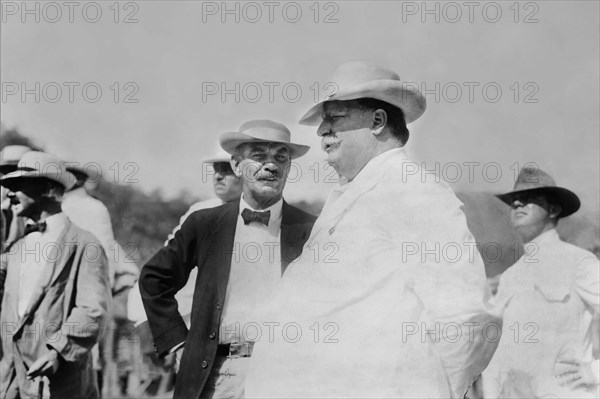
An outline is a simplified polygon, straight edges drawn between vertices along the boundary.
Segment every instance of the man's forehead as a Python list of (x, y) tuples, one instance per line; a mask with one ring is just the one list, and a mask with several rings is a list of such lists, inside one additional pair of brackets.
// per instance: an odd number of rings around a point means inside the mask
[(353, 110), (358, 108), (358, 105), (355, 100), (350, 100), (344, 101), (336, 100), (334, 101), (328, 101), (323, 104), (323, 113), (327, 113), (331, 112), (342, 111)]

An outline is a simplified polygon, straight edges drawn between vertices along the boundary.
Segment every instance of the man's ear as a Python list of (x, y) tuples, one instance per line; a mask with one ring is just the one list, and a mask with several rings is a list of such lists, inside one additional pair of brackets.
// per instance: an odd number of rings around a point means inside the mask
[(372, 128), (371, 130), (373, 135), (378, 136), (383, 130), (387, 122), (387, 113), (382, 109), (378, 109), (374, 111), (373, 116), (373, 121)]
[(560, 214), (562, 210), (562, 208), (560, 205), (556, 204), (551, 204), (548, 211), (550, 218), (555, 219), (557, 219)]
[(240, 167), (241, 157), (238, 155), (232, 155), (230, 162), (231, 167), (236, 177), (240, 178), (242, 177), (242, 173)]

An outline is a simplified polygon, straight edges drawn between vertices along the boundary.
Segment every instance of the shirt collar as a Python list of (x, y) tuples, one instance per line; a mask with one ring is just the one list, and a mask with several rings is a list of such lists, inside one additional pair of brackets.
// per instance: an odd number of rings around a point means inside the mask
[(65, 198), (76, 197), (82, 197), (87, 196), (87, 191), (86, 193), (85, 187), (82, 186), (67, 192), (64, 195)]
[(67, 221), (67, 217), (64, 212), (60, 212), (49, 217), (45, 219), (46, 227), (45, 233), (51, 233), (60, 232), (65, 225)]
[(553, 228), (541, 234), (529, 242), (539, 245), (559, 239), (558, 233), (557, 232), (555, 228)]
[(553, 228), (541, 234), (529, 242), (524, 244), (524, 252), (528, 255), (534, 254), (540, 246), (544, 246), (551, 242), (559, 240), (559, 236), (555, 228)]
[(243, 193), (240, 199), (240, 206), (238, 212), (241, 216), (243, 209), (247, 208), (254, 211), (261, 212), (271, 211), (270, 218), (271, 222), (280, 218), (282, 214), (283, 199), (281, 199), (277, 202), (271, 206), (265, 209), (260, 210), (256, 210), (249, 205), (247, 203), (244, 199)]

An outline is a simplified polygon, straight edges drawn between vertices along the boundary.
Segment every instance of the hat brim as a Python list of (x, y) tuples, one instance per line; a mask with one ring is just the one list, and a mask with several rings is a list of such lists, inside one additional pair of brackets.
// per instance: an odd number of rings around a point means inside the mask
[(89, 179), (90, 178), (89, 174), (85, 168), (77, 166), (67, 166), (66, 169), (69, 173), (70, 172), (80, 173), (84, 175)]
[(239, 145), (245, 143), (264, 143), (271, 142), (285, 144), (289, 149), (291, 158), (298, 158), (306, 154), (310, 148), (309, 146), (282, 141), (260, 139), (238, 132), (226, 132), (221, 134), (219, 141), (222, 148), (229, 154), (234, 154)]
[[(0, 185), (4, 186), (8, 188), (14, 187), (14, 185), (18, 180), (28, 178), (28, 179), (35, 178), (45, 178), (56, 182), (62, 185), (65, 189), (67, 191), (73, 187), (75, 183), (75, 179), (74, 175), (70, 174), (69, 172), (60, 173), (59, 176), (55, 176), (43, 174), (36, 170), (31, 171), (21, 170), (17, 170), (0, 177)], [(67, 173), (72, 176), (70, 179), (67, 175)]]
[(17, 163), (13, 164), (7, 164), (9, 163), (1, 165), (0, 166), (0, 174), (7, 174), (13, 172), (17, 169)]
[(331, 101), (345, 101), (363, 98), (371, 98), (383, 101), (399, 108), (403, 111), (407, 125), (419, 118), (424, 113), (426, 106), (426, 100), (422, 93), (415, 88), (404, 84), (396, 80), (374, 80), (342, 90), (334, 94), (310, 108), (300, 120), (299, 123), (305, 125), (318, 125), (322, 122), (323, 103)]
[(216, 163), (229, 163), (231, 160), (231, 158), (217, 157), (215, 158), (210, 158), (203, 161), (205, 163), (215, 164)]
[(505, 203), (510, 206), (517, 195), (528, 194), (541, 194), (550, 197), (561, 206), (561, 211), (558, 217), (561, 218), (566, 217), (576, 212), (580, 208), (581, 204), (579, 197), (576, 194), (569, 190), (561, 187), (539, 187), (537, 188), (513, 191), (508, 193), (496, 195), (496, 196)]

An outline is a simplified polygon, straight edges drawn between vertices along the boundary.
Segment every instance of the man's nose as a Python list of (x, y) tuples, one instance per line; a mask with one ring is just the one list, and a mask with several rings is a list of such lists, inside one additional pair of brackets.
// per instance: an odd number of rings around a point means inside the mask
[(319, 127), (317, 130), (317, 134), (320, 138), (321, 137), (327, 134), (331, 134), (332, 133), (331, 131), (330, 124), (327, 122), (323, 121), (319, 126)]
[(512, 208), (515, 209), (525, 206), (525, 204), (519, 200), (513, 200), (512, 204)]
[(13, 191), (9, 191), (7, 194), (8, 199), (9, 198), (13, 198), (17, 196), (16, 195)]
[(279, 168), (276, 163), (274, 159), (268, 159), (263, 165), (263, 170), (273, 173), (275, 173), (277, 172)]
[(214, 178), (219, 181), (224, 179), (225, 177), (223, 173), (219, 172), (215, 172)]

